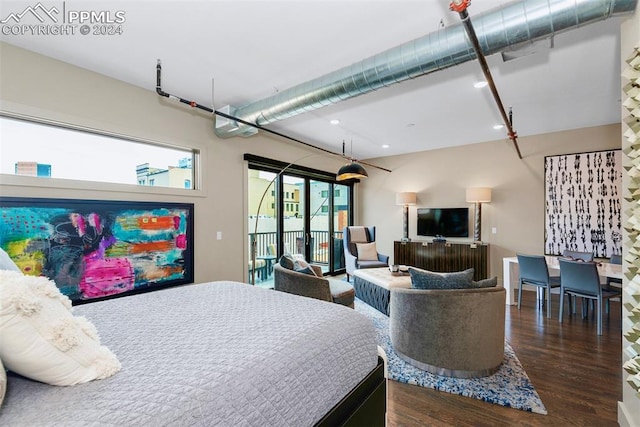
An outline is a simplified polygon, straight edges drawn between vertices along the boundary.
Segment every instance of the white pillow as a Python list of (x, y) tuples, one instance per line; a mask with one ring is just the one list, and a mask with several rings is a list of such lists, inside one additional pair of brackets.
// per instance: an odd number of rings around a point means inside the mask
[(27, 276), (11, 271), (0, 271), (0, 287), (2, 294), (0, 301), (0, 357), (7, 369), (29, 378), (53, 385), (65, 386), (78, 384), (109, 377), (119, 371), (121, 366), (115, 355), (100, 343), (95, 327), (85, 317), (73, 317), (70, 300), (60, 292), (53, 282), (44, 277)]
[(378, 259), (376, 244), (374, 241), (369, 243), (356, 243), (357, 248), (358, 260), (361, 261), (377, 261)]
[(6, 393), (7, 385), (7, 381), (6, 372), (1, 359), (0, 360), (0, 407), (1, 407)]
[(19, 268), (9, 256), (1, 247), (0, 249), (0, 270), (21, 271)]

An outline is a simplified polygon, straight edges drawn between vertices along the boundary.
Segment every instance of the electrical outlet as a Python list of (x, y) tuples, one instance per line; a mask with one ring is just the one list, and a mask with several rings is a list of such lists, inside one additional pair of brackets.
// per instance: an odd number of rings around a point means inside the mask
[(217, 240), (222, 240), (222, 232), (220, 231), (218, 231), (216, 235)]

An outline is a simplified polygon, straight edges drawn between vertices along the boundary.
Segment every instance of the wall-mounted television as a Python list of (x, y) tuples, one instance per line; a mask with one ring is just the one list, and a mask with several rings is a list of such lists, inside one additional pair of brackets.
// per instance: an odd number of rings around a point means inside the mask
[(422, 236), (466, 237), (469, 237), (469, 208), (419, 208), (417, 211), (417, 235)]

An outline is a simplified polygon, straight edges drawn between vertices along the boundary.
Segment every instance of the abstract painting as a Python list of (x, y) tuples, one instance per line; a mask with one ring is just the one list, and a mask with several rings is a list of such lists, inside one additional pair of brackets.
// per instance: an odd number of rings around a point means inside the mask
[(561, 255), (564, 250), (591, 252), (597, 257), (607, 258), (614, 254), (622, 254), (622, 230), (621, 213), (622, 157), (621, 150), (604, 151), (592, 152), (545, 157), (545, 253), (549, 255)]
[(193, 204), (55, 199), (15, 198), (0, 197), (0, 245), (25, 274), (46, 276), (55, 282), (59, 289), (75, 303), (150, 290), (163, 287), (193, 282)]

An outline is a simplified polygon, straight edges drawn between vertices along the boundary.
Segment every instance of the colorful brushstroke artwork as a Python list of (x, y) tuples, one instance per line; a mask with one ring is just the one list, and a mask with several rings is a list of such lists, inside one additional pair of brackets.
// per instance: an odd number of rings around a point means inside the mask
[(193, 282), (193, 204), (98, 201), (16, 198), (0, 197), (0, 245), (25, 274), (45, 276), (53, 280), (61, 291), (75, 302), (79, 302), (147, 290), (159, 287)]

